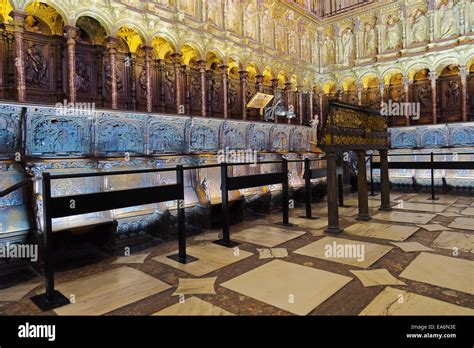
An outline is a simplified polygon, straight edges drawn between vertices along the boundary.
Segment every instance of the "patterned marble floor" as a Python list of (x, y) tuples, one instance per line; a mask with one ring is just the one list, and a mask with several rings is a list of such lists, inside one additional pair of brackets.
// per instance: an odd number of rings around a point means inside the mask
[[(241, 243), (238, 247), (229, 249), (212, 243), (220, 232), (215, 230), (188, 237), (188, 253), (200, 259), (195, 263), (181, 265), (165, 256), (176, 253), (177, 241), (169, 241), (126, 257), (108, 257), (89, 265), (58, 272), (56, 276), (57, 289), (74, 299), (74, 303), (46, 314), (57, 315), (350, 315), (474, 315), (474, 199), (466, 196), (441, 196), (440, 200), (431, 203), (426, 194), (412, 194), (394, 193), (393, 212), (378, 212), (379, 203), (372, 198), (370, 209), (373, 220), (363, 223), (356, 220), (357, 198), (354, 194), (345, 198), (352, 205), (341, 212), (341, 226), (346, 230), (337, 236), (323, 233), (327, 223), (327, 210), (324, 203), (313, 204), (313, 213), (319, 220), (300, 219), (304, 212), (303, 206), (292, 210), (290, 221), (299, 225), (292, 228), (284, 228), (274, 224), (282, 220), (280, 214), (263, 215), (231, 227), (231, 235)], [(43, 291), (42, 278), (34, 275), (6, 288), (0, 284), (0, 315), (33, 315), (42, 314), (28, 298)]]

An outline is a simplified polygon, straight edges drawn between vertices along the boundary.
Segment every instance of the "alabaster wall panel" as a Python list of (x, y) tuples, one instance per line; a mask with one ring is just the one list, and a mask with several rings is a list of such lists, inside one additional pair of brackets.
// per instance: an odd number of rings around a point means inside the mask
[(36, 156), (59, 157), (81, 156), (89, 154), (91, 150), (92, 128), (92, 120), (93, 115), (75, 114), (66, 109), (58, 108), (34, 107), (28, 107), (26, 113), (27, 135), (27, 147), (26, 151), (27, 155)]
[(192, 153), (199, 152), (214, 152), (220, 150), (220, 141), (219, 137), (220, 133), (220, 129), (223, 121), (221, 120), (215, 119), (193, 118), (190, 126), (189, 137), (188, 151)]
[(256, 123), (250, 125), (248, 132), (249, 144), (249, 148), (253, 150), (262, 151), (269, 151), (270, 149), (269, 142), (271, 129), (273, 125), (267, 124)]
[(127, 152), (131, 155), (138, 155), (146, 153), (146, 122), (147, 116), (143, 114), (113, 113), (107, 112), (97, 112), (95, 122), (95, 151), (96, 155), (110, 155), (124, 156)]
[(177, 153), (186, 153), (186, 134), (191, 122), (191, 118), (185, 117), (178, 117), (158, 115), (150, 115), (148, 119), (148, 148), (150, 154)]
[(0, 159), (13, 158), (15, 153), (20, 150), (21, 142), (21, 107), (17, 106), (9, 105), (0, 105)]
[(249, 123), (245, 122), (231, 121), (225, 121), (223, 125), (223, 142), (224, 148), (228, 148), (232, 150), (244, 150), (248, 148), (247, 135), (248, 133)]
[(271, 149), (272, 151), (276, 151), (278, 152), (288, 150), (289, 146), (290, 128), (287, 126), (279, 125), (275, 125), (271, 128), (270, 137)]

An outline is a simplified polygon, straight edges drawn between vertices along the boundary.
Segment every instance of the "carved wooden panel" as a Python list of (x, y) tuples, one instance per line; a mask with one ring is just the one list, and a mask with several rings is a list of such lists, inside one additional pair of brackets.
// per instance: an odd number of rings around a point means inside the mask
[(217, 72), (212, 72), (210, 78), (210, 109), (212, 113), (211, 115), (215, 117), (223, 117), (223, 101), (222, 78), (221, 74), (215, 73)]
[(200, 73), (198, 69), (191, 68), (188, 74), (188, 87), (190, 110), (191, 115), (201, 115), (201, 78)]
[(165, 63), (163, 67), (163, 73), (162, 80), (164, 92), (164, 98), (165, 112), (172, 113), (176, 113), (176, 105), (175, 101), (176, 93), (176, 78), (173, 66), (169, 63)]
[(415, 81), (411, 87), (411, 91), (410, 100), (415, 103), (420, 103), (420, 120), (410, 120), (410, 124), (428, 124), (432, 122), (432, 104), (431, 83), (428, 78), (423, 80)]
[(92, 46), (79, 43), (76, 47), (76, 78), (75, 78), (77, 98), (78, 102), (94, 102), (99, 107), (103, 106), (103, 102), (102, 91), (103, 87), (102, 72), (103, 71), (102, 66), (103, 63), (102, 58), (105, 48), (101, 46)]
[(240, 79), (229, 79), (228, 90), (228, 102), (229, 114), (230, 118), (235, 119), (242, 119), (242, 107), (241, 88)]
[(440, 122), (448, 122), (461, 121), (462, 86), (461, 83), (460, 76), (451, 76), (447, 77), (440, 77), (438, 80), (438, 102), (439, 113), (438, 118)]

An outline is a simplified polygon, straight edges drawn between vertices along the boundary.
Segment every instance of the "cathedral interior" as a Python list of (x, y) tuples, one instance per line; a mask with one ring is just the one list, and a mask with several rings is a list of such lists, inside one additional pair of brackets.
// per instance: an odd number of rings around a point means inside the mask
[(474, 315), (474, 2), (465, 0), (0, 0), (0, 315), (138, 315), (142, 316), (227, 315), (317, 316)]

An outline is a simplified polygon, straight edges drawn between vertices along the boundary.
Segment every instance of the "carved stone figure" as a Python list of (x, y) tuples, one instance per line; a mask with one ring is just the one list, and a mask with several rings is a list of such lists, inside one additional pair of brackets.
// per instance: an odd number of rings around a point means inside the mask
[(219, 0), (206, 0), (206, 3), (205, 1), (206, 6), (207, 20), (214, 24), (218, 26), (220, 26), (221, 20), (220, 22), (221, 8), (221, 1)]
[(277, 50), (285, 51), (285, 42), (286, 44), (285, 35), (285, 30), (283, 26), (283, 23), (279, 20), (276, 25), (275, 29), (276, 39), (276, 46)]
[(324, 42), (323, 49), (323, 60), (324, 64), (334, 64), (335, 60), (335, 47), (333, 39), (329, 37), (326, 37)]
[(354, 47), (353, 36), (352, 30), (348, 27), (344, 32), (342, 36), (342, 45), (343, 61), (343, 65), (348, 66), (352, 60)]
[(386, 28), (386, 49), (389, 50), (400, 48), (400, 24), (398, 20), (396, 19), (391, 15), (388, 18)]
[(48, 68), (47, 61), (42, 52), (37, 48), (35, 44), (30, 42), (26, 53), (26, 62), (25, 71), (26, 81), (27, 85), (33, 87), (42, 88), (46, 86), (47, 82), (47, 72)]
[(195, 1), (184, 0), (180, 0), (180, 1), (179, 5), (181, 10), (185, 12), (187, 14), (194, 17), (195, 15), (196, 17), (196, 6), (197, 2)]
[(453, 6), (453, 2), (449, 0), (442, 0), (439, 9), (440, 17), (440, 21), (441, 31), (440, 29), (441, 38), (446, 38), (454, 34), (454, 30), (455, 16)]
[(420, 43), (426, 41), (427, 31), (426, 18), (422, 9), (417, 9), (414, 14), (412, 20), (412, 42), (415, 43)]
[(377, 39), (376, 36), (375, 29), (368, 23), (365, 24), (364, 35), (364, 52), (366, 56), (371, 56), (376, 54)]
[(228, 27), (230, 30), (236, 33), (240, 33), (240, 28), (241, 20), (242, 16), (240, 12), (240, 1), (238, 0), (228, 0), (228, 12), (226, 22), (227, 20)]
[(429, 85), (425, 84), (423, 84), (418, 90), (417, 96), (418, 102), (420, 102), (422, 108), (425, 108), (429, 106), (430, 105), (431, 97), (431, 88)]
[(307, 32), (305, 32), (302, 37), (301, 42), (301, 56), (304, 61), (309, 62), (310, 60), (310, 50), (309, 43), (310, 41), (309, 36)]
[(257, 16), (257, 10), (253, 2), (253, 0), (246, 8), (245, 13), (246, 11), (246, 36), (255, 40), (257, 40), (257, 21), (258, 17)]
[(263, 12), (261, 24), (262, 41), (268, 46), (272, 47), (274, 39), (273, 22), (270, 10), (266, 7)]
[(85, 57), (81, 56), (77, 56), (76, 67), (76, 74), (75, 79), (76, 83), (76, 90), (79, 92), (88, 92), (90, 89), (90, 77), (89, 75), (87, 63), (85, 61)]

